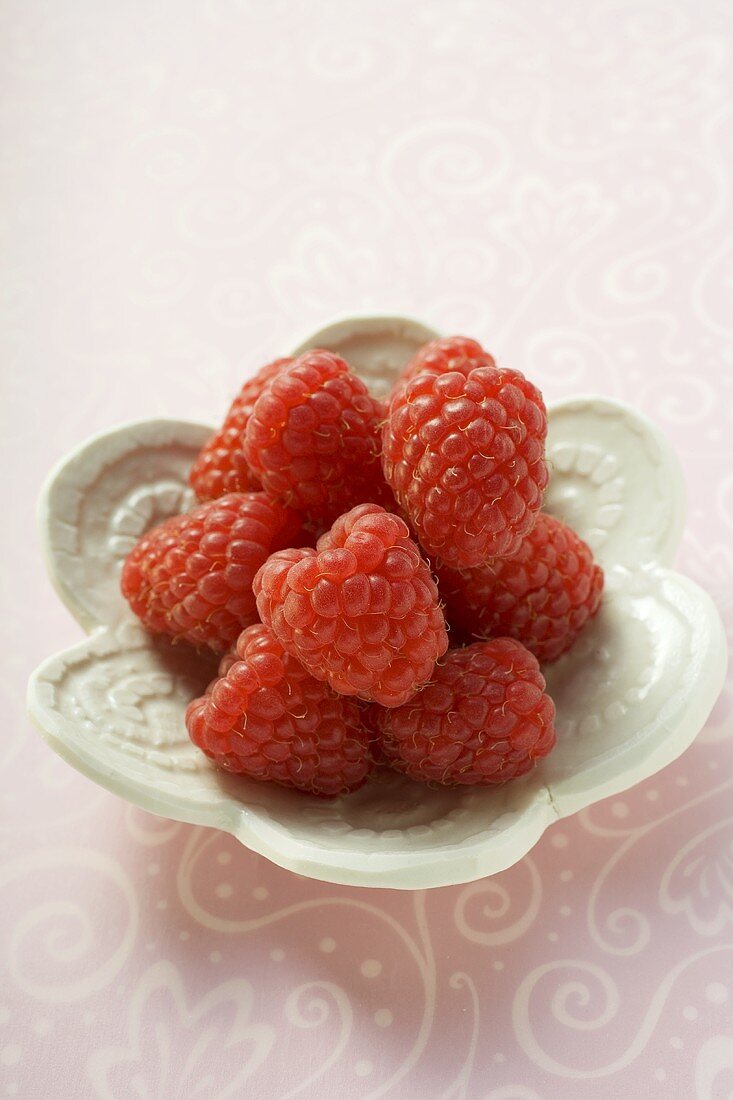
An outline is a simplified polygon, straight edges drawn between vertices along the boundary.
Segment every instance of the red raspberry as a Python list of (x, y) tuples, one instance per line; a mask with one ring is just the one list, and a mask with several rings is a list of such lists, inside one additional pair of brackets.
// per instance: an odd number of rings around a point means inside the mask
[(310, 519), (331, 522), (340, 514), (362, 501), (389, 502), (390, 496), (379, 463), (380, 427), (385, 415), (384, 406), (370, 395), (364, 383), (353, 374), (344, 360), (328, 351), (314, 350), (305, 353), (276, 375), (256, 402), (245, 431), (244, 452), (249, 465), (269, 493), (302, 512)]
[(406, 510), (425, 550), (452, 567), (469, 567), (515, 551), (534, 523), (548, 478), (544, 455), (546, 412), (540, 392), (516, 370), (477, 366), (466, 375), (456, 371), (438, 376), (421, 372), (394, 395), (383, 431), (383, 469), (399, 504)]
[(330, 684), (337, 691), (393, 707), (402, 704), (431, 676), (436, 659), (444, 653), (448, 644), (444, 617), (439, 605), (437, 587), (404, 522), (375, 504), (362, 504), (341, 517), (318, 542), (317, 549), (286, 550), (271, 557), (255, 576), (254, 587), (261, 620), (271, 627), (288, 652), (298, 657), (313, 676)]
[(382, 749), (391, 766), (414, 779), (450, 785), (465, 784), (493, 785), (525, 774), (554, 747), (556, 737), (554, 727), (555, 706), (545, 691), (545, 683), (536, 658), (514, 639), (498, 638), (451, 651), (437, 666), (431, 683), (408, 703), (394, 710), (380, 712), (377, 719), (381, 731)]
[(292, 358), (280, 358), (266, 365), (252, 378), (247, 380), (232, 403), (222, 426), (207, 442), (197, 457), (190, 471), (189, 480), (198, 498), (203, 501), (214, 499), (231, 492), (245, 492), (261, 488), (260, 482), (250, 468), (244, 456), (243, 447), (243, 433), (256, 401), (272, 378), (284, 367), (292, 362)]
[(604, 580), (602, 570), (594, 563), (591, 550), (575, 532), (554, 517), (540, 513), (532, 530), (512, 557), (495, 560), (473, 569), (459, 572), (445, 568), (439, 571), (441, 593), (447, 601), (450, 622), (473, 636), (510, 636), (519, 640), (541, 661), (552, 661), (571, 647), (582, 629), (595, 615), (600, 607)]
[(435, 376), (456, 371), (466, 375), (475, 368), (484, 366), (496, 367), (495, 359), (476, 341), (467, 337), (456, 336), (445, 338), (439, 338), (431, 341), (423, 346), (408, 363), (396, 384), (394, 393), (404, 388), (405, 384), (420, 373), (426, 372)]
[(195, 507), (190, 513), (171, 518), (146, 533), (127, 557), (122, 572), (121, 587), (134, 612), (151, 632), (167, 634), (196, 646), (207, 645), (216, 651), (227, 650), (245, 626), (258, 620), (252, 586), (253, 576), (271, 552), (289, 544), (297, 537), (301, 523), (298, 515), (261, 493), (231, 494)]
[(241, 632), (234, 653), (226, 656), (221, 663), (219, 678), (210, 685), (205, 695), (189, 704), (185, 721), (192, 741), (221, 768), (259, 780), (269, 781), (324, 797), (334, 797), (362, 786), (372, 766), (368, 734), (361, 724), (358, 704), (331, 691), (326, 685), (310, 676), (296, 659), (288, 655), (269, 629), (258, 623)]

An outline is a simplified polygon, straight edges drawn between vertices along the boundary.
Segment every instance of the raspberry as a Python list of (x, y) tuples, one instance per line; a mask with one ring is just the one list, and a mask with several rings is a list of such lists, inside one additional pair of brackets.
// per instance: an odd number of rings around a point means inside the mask
[(261, 488), (260, 483), (245, 459), (243, 449), (243, 433), (256, 401), (272, 378), (284, 367), (293, 361), (289, 358), (280, 358), (266, 365), (252, 378), (247, 380), (232, 403), (222, 426), (207, 442), (197, 457), (190, 471), (189, 480), (198, 498), (203, 501), (214, 499), (231, 492), (245, 492)]
[(132, 608), (151, 632), (167, 634), (196, 646), (207, 645), (220, 652), (232, 645), (242, 628), (258, 620), (251, 583), (256, 572), (271, 552), (289, 544), (297, 537), (301, 521), (296, 514), (260, 493), (230, 494), (194, 508), (190, 513), (170, 518), (144, 535), (127, 558), (122, 571), (121, 588)]
[(455, 371), (441, 375), (419, 373), (394, 395), (383, 431), (383, 469), (399, 505), (405, 509), (425, 550), (452, 567), (471, 567), (515, 551), (534, 523), (548, 478), (544, 455), (547, 421), (542, 395), (519, 371), (480, 366), (464, 374)]
[(498, 559), (473, 569), (459, 572), (444, 568), (439, 571), (441, 593), (447, 601), (450, 623), (475, 636), (510, 636), (519, 640), (541, 661), (552, 661), (572, 646), (579, 633), (598, 611), (602, 598), (603, 572), (594, 562), (591, 550), (575, 532), (554, 517), (541, 513), (517, 552), (510, 558)]
[(384, 406), (371, 396), (363, 382), (352, 374), (344, 360), (328, 351), (308, 351), (275, 376), (256, 402), (245, 431), (244, 453), (251, 468), (271, 495), (298, 509), (311, 520), (331, 522), (340, 514), (357, 504), (367, 500), (387, 504), (391, 498), (379, 462), (380, 426), (385, 414)]
[(409, 538), (406, 523), (375, 504), (362, 504), (338, 519), (330, 531), (320, 538), (315, 549), (287, 550), (273, 555), (258, 572), (253, 584), (260, 616), (282, 643), (318, 680), (326, 680), (336, 691), (393, 707), (402, 704), (431, 676), (436, 659), (444, 653), (448, 643), (444, 617), (439, 604), (436, 584), (415, 543)]
[(392, 767), (415, 779), (449, 785), (466, 784), (494, 785), (530, 772), (537, 760), (547, 755), (555, 744), (554, 703), (545, 692), (545, 682), (536, 659), (517, 640), (499, 638), (452, 650), (437, 666), (430, 684), (404, 706), (379, 713), (378, 718), (383, 752)]
[(189, 704), (185, 720), (191, 740), (221, 768), (259, 781), (269, 781), (324, 797), (334, 797), (362, 786), (372, 766), (368, 734), (361, 724), (357, 702), (342, 697), (308, 674), (299, 662), (287, 654), (268, 628), (258, 623), (241, 632), (234, 652), (222, 660), (219, 677), (210, 685), (205, 695)]
[(495, 359), (476, 341), (467, 337), (456, 336), (436, 339), (424, 345), (407, 364), (396, 384), (393, 395), (419, 373), (427, 372), (434, 376), (455, 371), (466, 375), (475, 368), (484, 366), (495, 367)]

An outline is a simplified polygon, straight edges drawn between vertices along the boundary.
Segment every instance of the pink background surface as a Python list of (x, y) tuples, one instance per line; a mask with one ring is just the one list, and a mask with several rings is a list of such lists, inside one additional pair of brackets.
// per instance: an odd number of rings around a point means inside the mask
[(79, 629), (51, 592), (36, 547), (34, 500), (48, 467), (84, 437), (128, 419), (159, 415), (216, 419), (246, 373), (333, 314), (384, 308), (478, 337), (504, 362), (524, 369), (552, 399), (583, 390), (624, 398), (654, 418), (673, 439), (686, 469), (691, 509), (678, 565), (714, 594), (733, 636), (733, 124), (729, 3), (233, 3), (6, 3), (0, 11), (2, 308), (2, 462), (11, 540), (0, 577), (4, 735), (0, 752), (0, 1093), (25, 1097), (476, 1097), (506, 1100), (624, 1096), (729, 1098), (733, 1083), (733, 679), (693, 748), (662, 774), (555, 827), (519, 865), (492, 880), (419, 894), (339, 888), (296, 878), (244, 850), (228, 836), (154, 819), (93, 786), (52, 755), (24, 718), (25, 677), (39, 659), (79, 638)]

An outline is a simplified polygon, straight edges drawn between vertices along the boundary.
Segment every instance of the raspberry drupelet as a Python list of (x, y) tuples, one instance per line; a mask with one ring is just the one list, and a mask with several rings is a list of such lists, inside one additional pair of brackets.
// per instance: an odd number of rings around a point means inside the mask
[(465, 375), (477, 367), (496, 367), (495, 359), (475, 340), (460, 336), (434, 339), (421, 347), (409, 362), (395, 384), (393, 395), (419, 373), (428, 373), (435, 376), (451, 372), (459, 372)]
[(519, 371), (480, 365), (464, 374), (457, 371), (441, 374), (419, 373), (394, 394), (384, 426), (382, 461), (385, 475), (399, 505), (405, 510), (427, 554), (455, 568), (478, 566), (490, 558), (513, 554), (534, 525), (548, 477), (544, 454), (547, 425), (545, 406), (540, 393)]
[(150, 631), (223, 652), (234, 642), (243, 628), (258, 620), (252, 583), (256, 571), (273, 551), (289, 545), (300, 536), (300, 516), (260, 492), (227, 495), (194, 508), (190, 513), (172, 517), (144, 534), (127, 558), (122, 569), (121, 588), (133, 611)]
[(285, 550), (270, 557), (255, 577), (254, 586), (260, 618), (270, 627), (288, 652), (297, 657), (316, 678), (327, 681), (336, 691), (392, 707), (401, 705), (431, 676), (436, 660), (447, 650), (448, 638), (435, 582), (404, 521), (375, 504), (362, 504), (338, 519), (313, 549)]
[(371, 717), (378, 723), (382, 753), (391, 766), (414, 779), (449, 785), (493, 785), (525, 775), (555, 745), (554, 704), (545, 691), (545, 683), (536, 658), (515, 639), (499, 638), (452, 650), (437, 665), (431, 682), (401, 708), (380, 711)]
[(372, 767), (370, 736), (361, 724), (359, 707), (356, 701), (338, 695), (325, 684), (311, 677), (297, 660), (286, 653), (271, 631), (260, 623), (241, 632), (234, 652), (222, 659), (218, 677), (203, 696), (189, 704), (185, 721), (192, 741), (222, 769), (258, 780), (272, 782), (323, 797), (333, 797), (353, 791), (364, 783)]
[(600, 608), (604, 581), (602, 569), (594, 562), (590, 548), (574, 531), (552, 516), (541, 513), (517, 552), (509, 558), (497, 559), (470, 570), (459, 571), (443, 568), (439, 570), (440, 591), (446, 602), (449, 621), (467, 635), (485, 637), (506, 635), (518, 639), (543, 663), (554, 660), (571, 647), (579, 634)]
[(393, 499), (384, 480), (379, 458), (380, 427), (385, 415), (384, 405), (370, 395), (364, 383), (352, 373), (344, 360), (329, 351), (315, 350), (303, 354), (275, 376), (255, 403), (244, 434), (244, 454), (249, 465), (268, 493), (302, 512), (309, 520), (331, 522), (349, 508), (367, 500), (388, 505)]
[(246, 381), (232, 403), (222, 426), (207, 442), (197, 457), (190, 471), (189, 481), (200, 501), (215, 499), (231, 492), (245, 492), (260, 489), (261, 484), (247, 462), (243, 448), (244, 429), (257, 399), (269, 383), (281, 370), (292, 362), (292, 358), (279, 358), (267, 364), (252, 378)]

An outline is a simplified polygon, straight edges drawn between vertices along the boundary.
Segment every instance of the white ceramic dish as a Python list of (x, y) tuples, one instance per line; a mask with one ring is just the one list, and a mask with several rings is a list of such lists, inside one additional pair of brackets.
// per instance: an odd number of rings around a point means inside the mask
[[(393, 774), (376, 777), (357, 793), (332, 803), (218, 773), (188, 741), (183, 721), (185, 705), (207, 679), (185, 651), (152, 639), (137, 625), (119, 593), (119, 570), (124, 556), (144, 529), (189, 505), (186, 471), (211, 428), (177, 421), (146, 421), (117, 428), (82, 445), (53, 472), (41, 497), (40, 522), (49, 572), (59, 594), (90, 636), (40, 665), (29, 684), (29, 711), (50, 746), (76, 768), (111, 791), (156, 814), (229, 831), (251, 849), (300, 874), (345, 884), (398, 888), (424, 888), (459, 883), (501, 871), (521, 858), (553, 822), (651, 775), (681, 754), (702, 727), (722, 686), (726, 663), (725, 633), (714, 605), (699, 587), (670, 568), (683, 523), (684, 493), (677, 460), (659, 431), (627, 407), (599, 398), (580, 397), (550, 408), (548, 450), (552, 471), (546, 506), (586, 537), (607, 571), (603, 610), (569, 654), (547, 669), (548, 688), (557, 703), (559, 743), (553, 753), (531, 776), (502, 788), (430, 790)], [(435, 334), (417, 321), (393, 318), (351, 318), (320, 330), (297, 347), (327, 346), (345, 353), (366, 378), (385, 387), (417, 346)]]

